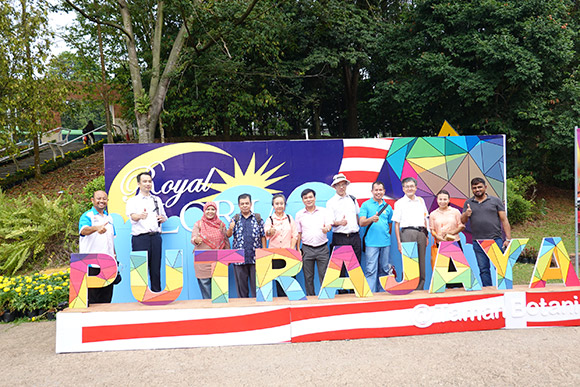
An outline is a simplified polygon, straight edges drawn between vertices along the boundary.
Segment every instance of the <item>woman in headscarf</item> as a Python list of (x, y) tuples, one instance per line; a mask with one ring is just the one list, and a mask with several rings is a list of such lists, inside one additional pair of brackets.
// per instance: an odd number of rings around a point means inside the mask
[[(226, 233), (227, 229), (224, 223), (217, 217), (217, 206), (215, 202), (207, 202), (203, 208), (203, 215), (201, 219), (195, 223), (192, 232), (191, 243), (194, 244), (196, 250), (206, 250), (229, 249), (230, 245)], [(195, 271), (197, 279), (203, 299), (211, 299), (211, 277), (216, 263), (200, 263), (194, 262)]]

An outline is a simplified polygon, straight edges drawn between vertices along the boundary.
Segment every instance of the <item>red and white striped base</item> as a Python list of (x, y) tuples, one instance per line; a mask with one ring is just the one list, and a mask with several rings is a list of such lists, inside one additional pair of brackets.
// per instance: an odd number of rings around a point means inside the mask
[(505, 292), (492, 289), (468, 293), (461, 289), (448, 290), (443, 294), (429, 294), (425, 291), (417, 291), (405, 296), (394, 296), (383, 293), (362, 300), (352, 295), (339, 295), (333, 300), (319, 300), (313, 297), (307, 301), (290, 301), (281, 298), (269, 303), (261, 303), (247, 299), (231, 299), (228, 304), (213, 305), (210, 300), (179, 301), (165, 306), (146, 306), (138, 303), (96, 305), (86, 309), (68, 309), (57, 314), (56, 353), (120, 350), (180, 348), (211, 346), (246, 345), (385, 337), (510, 328), (523, 328), (541, 326), (580, 325), (580, 288), (568, 288), (554, 285), (544, 289), (532, 290), (522, 286)]

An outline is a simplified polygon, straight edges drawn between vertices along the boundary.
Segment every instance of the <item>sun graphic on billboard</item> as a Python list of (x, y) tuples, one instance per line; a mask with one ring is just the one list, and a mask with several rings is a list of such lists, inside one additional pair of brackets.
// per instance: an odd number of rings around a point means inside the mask
[(225, 190), (234, 186), (243, 185), (249, 185), (264, 189), (270, 193), (277, 193), (282, 191), (267, 188), (270, 186), (288, 176), (287, 175), (271, 178), (272, 175), (282, 167), (286, 163), (282, 163), (266, 171), (266, 169), (273, 156), (266, 160), (262, 166), (256, 171), (255, 153), (254, 152), (245, 172), (243, 172), (237, 160), (234, 158), (234, 172), (233, 176), (221, 170), (215, 169), (224, 181), (224, 184), (216, 183), (212, 183), (212, 189), (222, 192)]

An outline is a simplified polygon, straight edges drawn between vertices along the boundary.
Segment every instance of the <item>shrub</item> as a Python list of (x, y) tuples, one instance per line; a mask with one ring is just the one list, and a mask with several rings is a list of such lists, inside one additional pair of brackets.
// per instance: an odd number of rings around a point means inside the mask
[(20, 269), (32, 269), (37, 265), (43, 266), (55, 260), (62, 263), (69, 261), (70, 254), (78, 250), (78, 221), (83, 210), (84, 206), (76, 201), (72, 196), (66, 193), (53, 200), (47, 198), (27, 195), (16, 198), (9, 198), (0, 190), (0, 273), (14, 274)]
[(541, 214), (543, 209), (543, 201), (539, 205), (534, 202), (536, 190), (536, 182), (532, 176), (520, 176), (507, 179), (506, 183), (507, 185), (508, 217), (510, 224), (517, 224), (535, 218)]
[(90, 200), (92, 197), (94, 192), (99, 190), (104, 191), (106, 192), (105, 187), (105, 177), (103, 176), (99, 176), (88, 183), (83, 189), (84, 196), (85, 196), (89, 204), (91, 203)]

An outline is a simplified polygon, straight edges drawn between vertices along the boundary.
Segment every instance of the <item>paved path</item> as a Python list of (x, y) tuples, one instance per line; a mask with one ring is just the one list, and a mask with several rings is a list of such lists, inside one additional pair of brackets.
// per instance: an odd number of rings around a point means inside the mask
[[(15, 163), (11, 160), (7, 160), (0, 164), (0, 178), (4, 178), (8, 174), (13, 174), (17, 171), (17, 167)], [(34, 154), (18, 160), (18, 167), (21, 169), (25, 169), (30, 166), (34, 165)], [(85, 146), (81, 140), (79, 140), (65, 146), (63, 150), (65, 153), (69, 151), (75, 151), (81, 149)], [(49, 146), (40, 152), (40, 163), (42, 163), (46, 160), (53, 160), (53, 153)]]
[(580, 371), (577, 366), (580, 355), (580, 327), (454, 333), (450, 334), (311, 343), (232, 347), (63, 354), (55, 354), (55, 322), (0, 324), (0, 361), (1, 369), (0, 386), (112, 386), (189, 386), (193, 385), (214, 386), (286, 386), (290, 385), (313, 386), (339, 385), (376, 386), (395, 385), (416, 386), (446, 385), (489, 386), (542, 385), (580, 386)]

